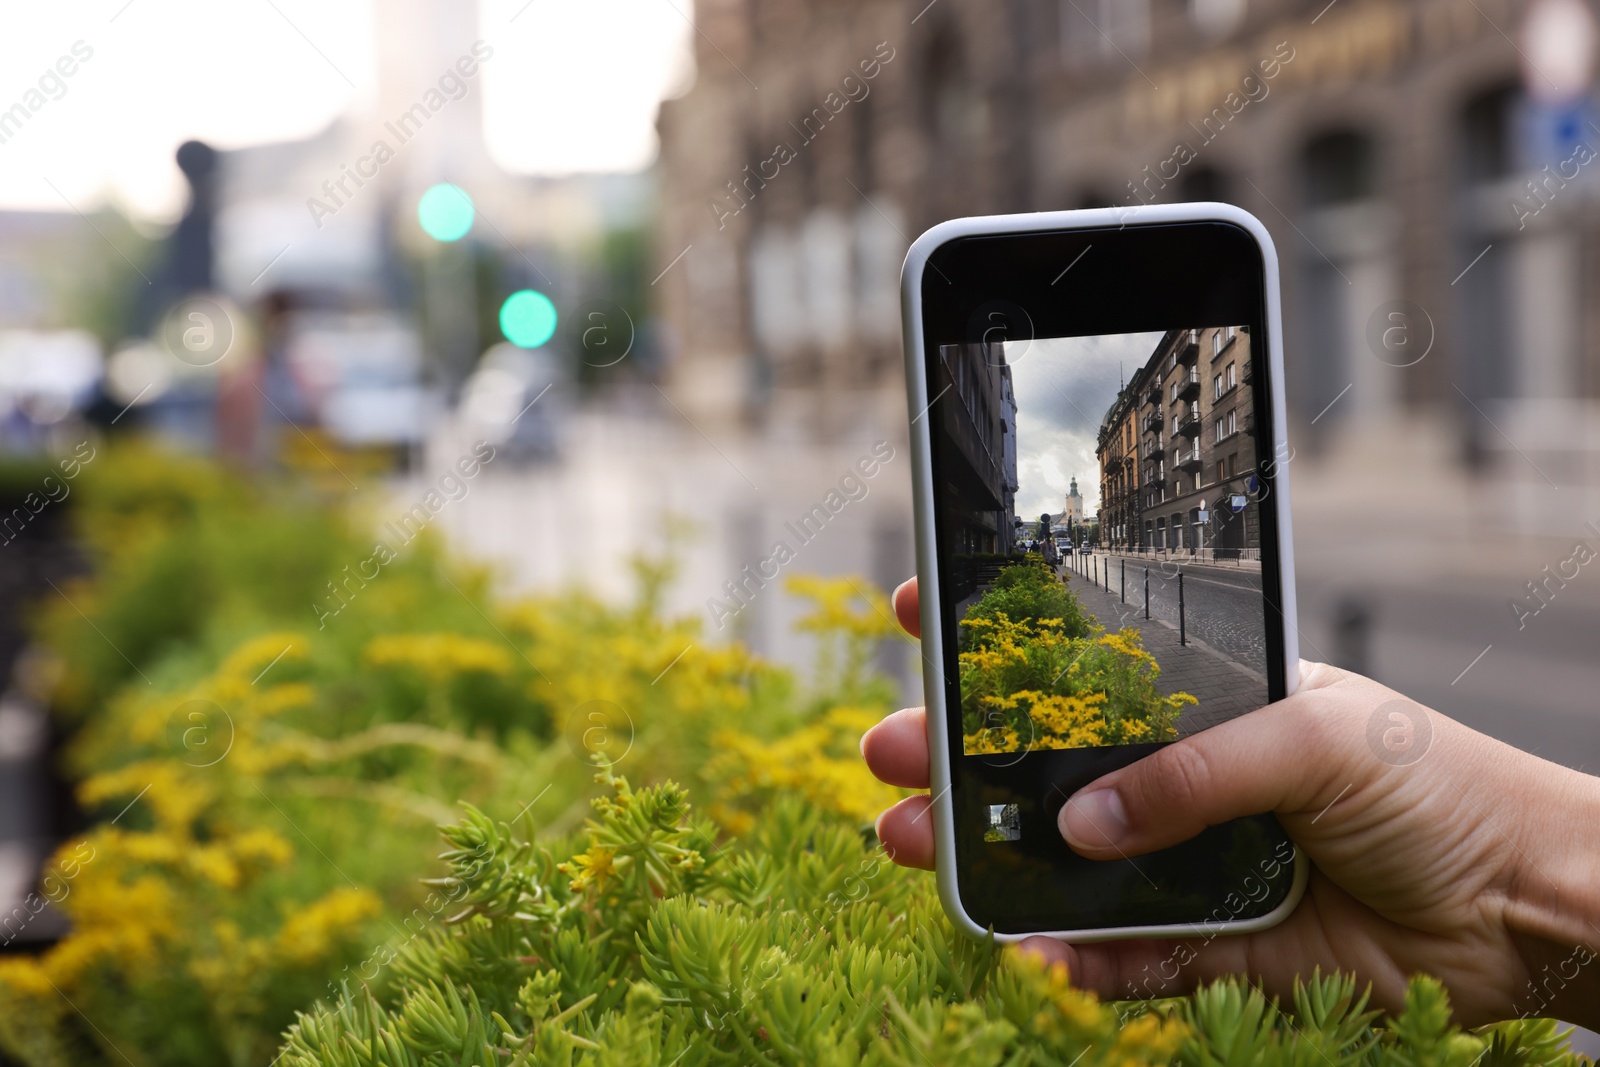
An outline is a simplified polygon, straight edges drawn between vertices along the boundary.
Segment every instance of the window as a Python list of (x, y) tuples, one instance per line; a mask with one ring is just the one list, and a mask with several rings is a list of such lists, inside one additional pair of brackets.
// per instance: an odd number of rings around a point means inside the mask
[(1219, 482), (1226, 480), (1227, 477), (1226, 464), (1223, 460), (1216, 461), (1216, 480)]
[(1174, 382), (1171, 387), (1171, 399), (1174, 403), (1177, 400), (1179, 391), (1179, 382)]
[(1223, 378), (1220, 374), (1215, 377), (1214, 383), (1215, 397), (1220, 398), (1223, 393)]
[(1226, 368), (1227, 388), (1231, 390), (1237, 384), (1236, 375), (1236, 363), (1230, 362)]
[(1224, 340), (1223, 336), (1221, 332), (1217, 332), (1212, 334), (1213, 359), (1220, 354), (1223, 346)]
[(1220, 418), (1214, 424), (1215, 440), (1218, 444), (1225, 438), (1224, 426), (1224, 420)]
[(1174, 480), (1174, 495), (1182, 495), (1184, 491), (1182, 480), (1183, 479), (1179, 478)]
[(1149, 47), (1150, 29), (1149, 0), (1061, 0), (1058, 6), (1060, 29), (1060, 44), (1063, 61), (1070, 66), (1087, 67), (1136, 61)]
[(1229, 436), (1233, 435), (1237, 430), (1237, 409), (1230, 409), (1227, 415), (1227, 432)]

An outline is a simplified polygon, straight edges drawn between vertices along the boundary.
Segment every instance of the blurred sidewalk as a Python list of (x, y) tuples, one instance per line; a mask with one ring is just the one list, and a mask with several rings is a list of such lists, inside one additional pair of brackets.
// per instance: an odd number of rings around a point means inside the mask
[[(1356, 668), (1474, 727), (1564, 764), (1600, 770), (1600, 718), (1592, 695), (1600, 689), (1600, 663), (1592, 652), (1600, 626), (1600, 568), (1586, 568), (1520, 629), (1511, 603), (1585, 538), (1600, 551), (1600, 539), (1584, 530), (1579, 515), (1600, 490), (1583, 483), (1540, 493), (1537, 476), (1514, 451), (1479, 474), (1460, 466), (1454, 436), (1443, 422), (1420, 415), (1402, 422), (1349, 429), (1314, 453), (1302, 445), (1286, 467), (1290, 475), (1302, 655)], [(709, 427), (703, 433), (657, 397), (653, 405), (579, 411), (570, 424), (561, 461), (520, 468), (497, 460), (437, 520), (456, 547), (497, 567), (508, 591), (582, 584), (608, 597), (622, 597), (630, 591), (629, 554), (662, 549), (669, 514), (689, 519), (697, 532), (682, 546), (683, 571), (668, 593), (669, 610), (699, 615), (711, 641), (737, 633), (764, 654), (808, 670), (814, 643), (790, 630), (799, 606), (777, 587), (791, 573), (858, 574), (887, 589), (914, 571), (909, 458), (902, 415), (890, 406), (829, 446)], [(880, 440), (892, 442), (895, 455), (807, 544), (789, 532)], [(444, 431), (431, 443), (426, 471), (393, 487), (390, 507), (403, 511), (471, 444)], [(779, 538), (790, 543), (796, 558), (739, 607), (727, 586), (770, 554)], [(920, 667), (913, 644), (888, 643), (880, 665), (899, 680), (907, 703), (920, 700)], [(713, 597), (740, 609), (719, 631), (707, 606)], [(1528, 498), (1540, 505), (1536, 514), (1519, 509)]]
[(1600, 771), (1600, 713), (1593, 696), (1600, 688), (1600, 663), (1593, 654), (1600, 627), (1600, 570), (1586, 568), (1556, 591), (1549, 605), (1520, 626), (1513, 602), (1536, 604), (1527, 586), (1570, 558), (1579, 540), (1600, 552), (1600, 539), (1584, 527), (1600, 489), (1593, 472), (1569, 461), (1563, 469), (1582, 472), (1557, 489), (1542, 481), (1535, 465), (1551, 469), (1553, 462), (1530, 448), (1507, 447), (1476, 473), (1457, 462), (1456, 438), (1441, 421), (1421, 416), (1402, 422), (1350, 430), (1317, 455), (1302, 450), (1289, 462), (1302, 656), (1356, 668), (1466, 724), (1561, 764)]
[[(797, 574), (854, 575), (887, 591), (915, 572), (909, 456), (902, 439), (904, 421), (860, 419), (852, 432), (826, 447), (776, 438), (751, 438), (708, 424), (701, 430), (651, 390), (630, 406), (575, 410), (565, 428), (560, 460), (518, 466), (506, 455), (489, 463), (463, 499), (446, 507), (436, 519), (452, 546), (495, 567), (506, 593), (579, 586), (613, 601), (631, 596), (636, 586), (628, 558), (667, 551), (670, 524), (687, 521), (689, 529), (676, 548), (681, 571), (665, 592), (667, 612), (698, 617), (708, 641), (725, 641), (736, 636), (764, 655), (795, 666), (807, 678), (816, 653), (813, 639), (792, 629), (804, 606), (782, 590), (783, 579)], [(447, 426), (430, 443), (426, 469), (392, 488), (390, 510), (399, 513), (412, 505), (456, 459), (471, 452), (471, 441)], [(899, 681), (908, 701), (920, 700), (920, 667), (914, 641), (887, 641), (878, 666)], [(794, 554), (791, 561), (761, 577), (760, 568), (781, 541)], [(879, 460), (885, 440), (892, 458)], [(862, 462), (876, 473), (862, 476)]]

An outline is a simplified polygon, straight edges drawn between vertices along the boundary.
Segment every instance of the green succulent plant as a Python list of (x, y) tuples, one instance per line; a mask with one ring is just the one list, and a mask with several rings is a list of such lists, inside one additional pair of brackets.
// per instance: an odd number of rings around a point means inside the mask
[(1518, 1021), (1470, 1033), (1451, 1025), (1448, 995), (1433, 978), (1413, 978), (1401, 1014), (1383, 1019), (1351, 976), (1315, 974), (1295, 988), (1292, 1005), (1279, 1004), (1238, 978), (1211, 984), (1188, 998), (1109, 1005), (1071, 987), (1064, 968), (959, 935), (941, 915), (927, 878), (889, 865), (873, 839), (790, 797), (743, 839), (719, 840), (712, 825), (692, 819), (685, 791), (670, 782), (637, 791), (604, 767), (597, 778), (606, 788), (584, 833), (572, 842), (534, 843), (474, 810), (444, 832), (451, 873), (441, 881), (467, 905), (453, 922), (408, 947), (381, 986), (346, 988), (335, 1002), (299, 1016), (279, 1059), (283, 1067), (437, 1067), (472, 1064), (703, 1067), (718, 1065), (1113, 1067), (1177, 1063), (1189, 1067), (1516, 1067), (1579, 1064), (1553, 1021)]

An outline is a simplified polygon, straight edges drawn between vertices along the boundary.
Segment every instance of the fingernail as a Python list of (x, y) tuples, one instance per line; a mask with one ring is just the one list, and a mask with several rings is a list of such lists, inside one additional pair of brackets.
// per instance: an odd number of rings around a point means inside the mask
[(1077, 847), (1093, 850), (1114, 846), (1127, 836), (1130, 828), (1122, 801), (1114, 789), (1105, 788), (1077, 794), (1068, 800), (1058, 816), (1058, 828), (1068, 843)]
[(865, 744), (868, 737), (871, 732), (871, 728), (862, 734), (858, 746), (859, 751), (863, 759), (865, 759)]

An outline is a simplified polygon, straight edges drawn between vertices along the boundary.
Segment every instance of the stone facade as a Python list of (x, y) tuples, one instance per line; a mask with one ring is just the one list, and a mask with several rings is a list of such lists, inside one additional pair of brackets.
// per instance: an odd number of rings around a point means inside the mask
[(836, 435), (865, 420), (902, 418), (896, 274), (908, 241), (932, 223), (957, 215), (1220, 198), (1252, 210), (1275, 235), (1285, 283), (1290, 405), (1299, 426), (1319, 429), (1430, 403), (1459, 412), (1469, 435), (1490, 433), (1479, 414), (1501, 401), (1588, 397), (1600, 392), (1600, 316), (1584, 298), (1598, 279), (1595, 134), (1588, 104), (1551, 103), (1518, 51), (1537, 63), (1538, 48), (1523, 32), (1537, 0), (1215, 0), (1016, 0), (1000, 5), (961, 0), (698, 0), (698, 79), (688, 94), (663, 104), (658, 293), (678, 347), (669, 386), (687, 407), (713, 418), (741, 415), (810, 435)]

